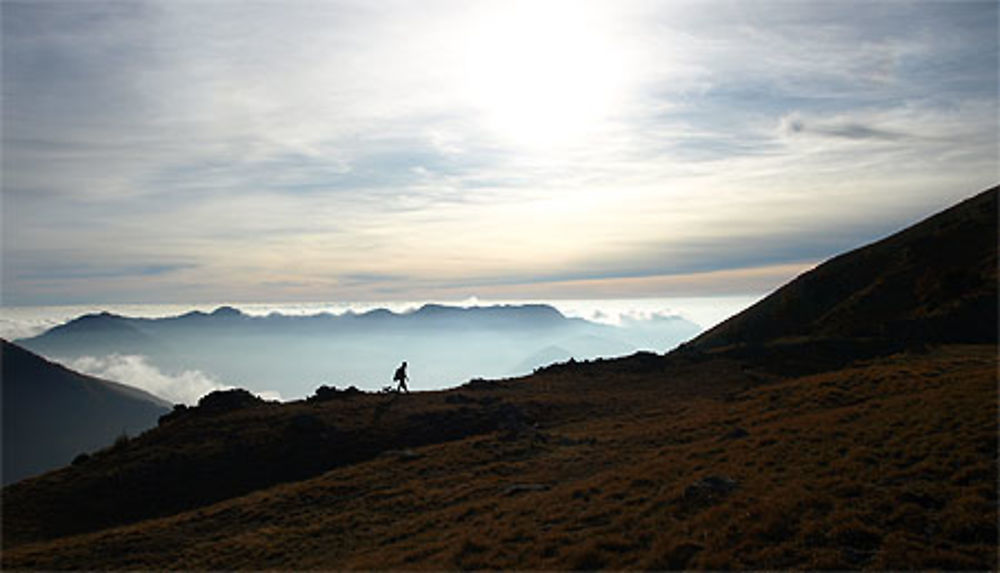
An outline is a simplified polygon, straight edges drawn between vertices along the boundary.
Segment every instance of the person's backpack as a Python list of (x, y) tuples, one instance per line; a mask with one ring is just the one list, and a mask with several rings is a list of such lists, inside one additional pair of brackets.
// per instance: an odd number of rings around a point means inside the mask
[(399, 367), (395, 372), (393, 380), (397, 382), (401, 381), (404, 379), (405, 375), (403, 367)]

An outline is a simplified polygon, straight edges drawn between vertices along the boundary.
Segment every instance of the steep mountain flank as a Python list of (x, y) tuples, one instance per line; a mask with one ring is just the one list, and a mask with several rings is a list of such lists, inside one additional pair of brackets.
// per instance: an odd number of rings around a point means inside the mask
[(902, 347), (941, 342), (990, 343), (997, 342), (997, 246), (998, 188), (994, 187), (945, 211), (878, 242), (839, 256), (805, 273), (750, 308), (696, 338), (690, 346), (704, 350), (735, 345), (758, 345), (776, 341), (868, 339)]
[(122, 434), (135, 434), (155, 425), (158, 417), (169, 410), (169, 404), (154, 396), (135, 388), (79, 374), (42, 358), (14, 344), (0, 339), (0, 360), (2, 366), (3, 456), (3, 483), (8, 483), (69, 464), (77, 455), (107, 446)]

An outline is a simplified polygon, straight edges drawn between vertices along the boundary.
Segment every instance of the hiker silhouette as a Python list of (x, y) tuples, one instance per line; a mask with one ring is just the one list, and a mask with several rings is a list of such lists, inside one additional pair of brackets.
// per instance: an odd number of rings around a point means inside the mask
[(397, 390), (398, 391), (409, 393), (406, 383), (408, 378), (406, 371), (407, 364), (404, 360), (401, 365), (396, 370), (393, 379), (393, 381), (398, 383)]

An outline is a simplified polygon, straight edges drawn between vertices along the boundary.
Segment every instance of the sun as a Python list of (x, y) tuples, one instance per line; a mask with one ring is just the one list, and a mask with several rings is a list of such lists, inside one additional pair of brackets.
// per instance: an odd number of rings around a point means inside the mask
[(488, 129), (509, 142), (521, 146), (547, 148), (567, 145), (597, 130), (615, 114), (623, 93), (627, 70), (620, 45), (614, 38), (605, 14), (588, 2), (535, 0), (528, 2), (511, 2), (482, 14), (471, 28), (466, 47), (466, 81), (473, 106)]

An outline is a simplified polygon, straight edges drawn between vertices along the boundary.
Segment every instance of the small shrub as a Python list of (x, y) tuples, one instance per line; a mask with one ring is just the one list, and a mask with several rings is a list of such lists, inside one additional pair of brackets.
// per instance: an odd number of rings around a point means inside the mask
[(873, 550), (880, 546), (882, 539), (882, 533), (857, 521), (851, 521), (846, 523), (835, 526), (830, 533), (830, 537), (836, 541), (840, 545), (859, 550)]
[(256, 406), (265, 403), (262, 399), (246, 390), (238, 388), (228, 390), (214, 391), (202, 397), (198, 403), (198, 408), (203, 411), (208, 412), (219, 413), (233, 411)]
[(360, 390), (355, 386), (350, 386), (344, 390), (339, 390), (333, 386), (321, 385), (316, 390), (313, 396), (308, 397), (306, 401), (313, 402), (323, 402), (338, 399), (344, 399), (362, 395), (364, 392)]
[(158, 425), (164, 425), (164, 424), (177, 419), (185, 415), (190, 409), (184, 404), (175, 404), (172, 411), (159, 417), (158, 421)]
[(333, 399), (337, 396), (338, 390), (333, 386), (321, 385), (316, 390), (313, 396), (311, 396), (306, 400), (313, 402), (321, 402)]
[(130, 441), (130, 438), (124, 430), (115, 440), (111, 448), (111, 451), (119, 451), (127, 447)]
[(603, 554), (596, 548), (592, 546), (587, 546), (575, 552), (569, 556), (567, 563), (570, 569), (578, 571), (593, 571), (601, 569), (605, 567), (607, 562)]
[(995, 506), (977, 496), (967, 496), (951, 502), (941, 515), (942, 531), (947, 538), (962, 544), (985, 544), (996, 545), (998, 537)]
[(695, 556), (705, 550), (702, 545), (689, 541), (670, 542), (662, 547), (653, 546), (654, 557), (646, 566), (647, 569), (656, 570), (683, 570), (689, 568), (689, 564)]
[(305, 414), (301, 414), (292, 418), (289, 422), (287, 429), (290, 433), (297, 434), (317, 434), (326, 429), (326, 425), (320, 419), (315, 416)]

